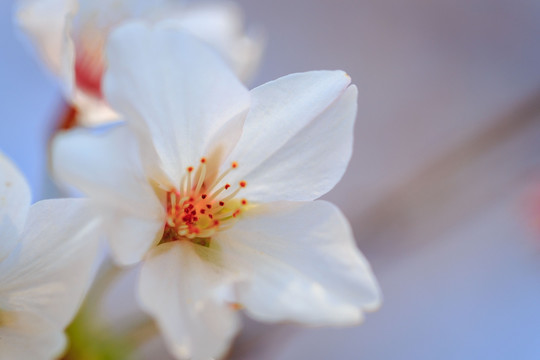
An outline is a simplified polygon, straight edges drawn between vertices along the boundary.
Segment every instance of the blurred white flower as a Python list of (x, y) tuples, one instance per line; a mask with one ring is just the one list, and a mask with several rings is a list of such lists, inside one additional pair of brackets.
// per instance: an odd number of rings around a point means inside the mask
[(243, 21), (241, 11), (234, 3), (220, 2), (197, 5), (187, 5), (175, 0), (20, 0), (17, 16), (19, 24), (28, 35), (45, 63), (60, 79), (67, 97), (78, 112), (78, 121), (85, 125), (93, 125), (118, 119), (116, 114), (103, 99), (101, 86), (103, 73), (106, 66), (103, 55), (103, 50), (110, 31), (124, 21), (131, 19), (143, 19), (149, 22), (168, 19), (168, 26), (185, 29), (214, 47), (242, 79), (248, 80), (258, 65), (262, 49), (261, 42), (246, 35), (243, 30)]
[(347, 325), (361, 322), (364, 310), (374, 310), (380, 303), (380, 292), (369, 265), (357, 248), (348, 222), (336, 207), (324, 201), (312, 201), (329, 191), (342, 177), (351, 155), (354, 119), (356, 114), (357, 90), (343, 71), (318, 71), (290, 75), (248, 91), (222, 61), (203, 44), (186, 33), (157, 26), (150, 28), (141, 23), (133, 23), (119, 28), (112, 33), (107, 52), (109, 67), (105, 79), (105, 94), (111, 105), (126, 117), (127, 125), (121, 125), (104, 134), (94, 134), (82, 129), (58, 135), (53, 145), (53, 157), (56, 171), (64, 181), (74, 184), (101, 203), (107, 220), (111, 248), (120, 264), (131, 264), (143, 260), (138, 287), (138, 296), (143, 308), (157, 320), (171, 352), (180, 358), (204, 358), (221, 356), (239, 328), (235, 309), (242, 307), (255, 319), (274, 322), (288, 320), (313, 325)]
[(87, 200), (71, 199), (42, 201), (30, 206), (30, 192), (24, 179), (10, 161), (0, 154), (0, 359), (52, 359), (57, 357), (65, 347), (66, 342), (63, 331), (75, 314), (88, 287), (93, 271), (93, 265), (96, 255), (98, 242), (94, 233), (96, 222)]

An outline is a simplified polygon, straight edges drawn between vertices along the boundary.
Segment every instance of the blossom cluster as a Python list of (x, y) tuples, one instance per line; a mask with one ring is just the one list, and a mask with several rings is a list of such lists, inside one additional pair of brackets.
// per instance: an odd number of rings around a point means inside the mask
[(268, 322), (290, 321), (310, 325), (353, 325), (362, 322), (365, 311), (375, 310), (380, 305), (381, 293), (368, 262), (358, 250), (349, 224), (337, 207), (318, 198), (332, 189), (344, 174), (352, 152), (353, 128), (357, 110), (357, 89), (344, 71), (314, 71), (288, 75), (249, 90), (246, 85), (257, 67), (262, 51), (262, 40), (245, 32), (241, 12), (236, 5), (224, 2), (199, 4), (165, 0), (20, 0), (16, 17), (42, 62), (57, 76), (69, 105), (59, 131), (51, 138), (51, 171), (60, 186), (74, 187), (88, 198), (45, 200), (30, 206), (30, 191), (18, 171), (6, 158), (0, 158), (0, 359), (36, 359), (73, 358), (63, 332), (75, 315), (92, 282), (102, 251), (98, 250), (101, 238), (107, 239), (107, 251), (119, 267), (137, 266), (136, 299), (141, 309), (153, 319), (172, 356), (179, 359), (214, 359), (225, 355), (240, 327), (240, 309), (256, 320)]

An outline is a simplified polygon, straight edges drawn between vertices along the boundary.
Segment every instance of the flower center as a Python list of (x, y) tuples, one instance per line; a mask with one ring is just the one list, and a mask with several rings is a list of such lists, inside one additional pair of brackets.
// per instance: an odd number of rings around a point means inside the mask
[(240, 181), (236, 186), (226, 184), (218, 188), (217, 186), (230, 172), (238, 167), (237, 163), (233, 162), (230, 168), (214, 179), (207, 179), (207, 159), (202, 158), (199, 166), (196, 170), (191, 166), (187, 168), (178, 189), (174, 189), (167, 192), (167, 215), (163, 237), (161, 243), (180, 240), (188, 240), (204, 246), (209, 246), (211, 237), (217, 232), (230, 228), (237, 220), (248, 204), (247, 199), (240, 199), (236, 196), (248, 184), (244, 181)]
[(95, 33), (86, 34), (81, 36), (76, 43), (75, 50), (75, 70), (74, 68), (76, 86), (88, 94), (101, 99), (103, 97), (101, 87), (102, 79), (104, 72), (104, 63), (103, 54), (104, 40), (101, 35)]

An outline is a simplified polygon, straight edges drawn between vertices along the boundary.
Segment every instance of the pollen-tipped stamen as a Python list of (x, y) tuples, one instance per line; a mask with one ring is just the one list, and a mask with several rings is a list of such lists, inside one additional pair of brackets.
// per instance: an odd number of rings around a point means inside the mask
[[(209, 246), (211, 237), (218, 231), (230, 228), (241, 214), (245, 205), (247, 205), (247, 200), (243, 199), (234, 200), (238, 194), (247, 184), (245, 180), (240, 181), (234, 191), (230, 191), (231, 185), (227, 183), (216, 189), (217, 185), (221, 183), (232, 170), (238, 167), (237, 163), (233, 162), (230, 168), (226, 170), (210, 183), (206, 177), (208, 173), (206, 158), (201, 158), (200, 164), (196, 169), (192, 166), (187, 167), (185, 173), (180, 182), (180, 191), (173, 189), (168, 190), (167, 203), (167, 216), (165, 224), (164, 241), (170, 241), (186, 239), (200, 245)], [(219, 198), (224, 191), (229, 192), (227, 196)]]

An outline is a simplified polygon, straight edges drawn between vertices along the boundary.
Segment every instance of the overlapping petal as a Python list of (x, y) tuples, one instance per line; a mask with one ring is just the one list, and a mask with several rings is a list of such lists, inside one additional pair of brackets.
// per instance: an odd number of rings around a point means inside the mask
[(82, 199), (56, 199), (38, 202), (31, 207), (25, 227), (18, 245), (6, 259), (0, 263), (0, 308), (2, 312), (22, 312), (35, 314), (62, 329), (69, 323), (78, 308), (89, 285), (96, 259), (99, 242), (99, 234), (96, 230), (98, 221), (90, 201)]
[[(158, 164), (162, 172), (168, 176), (172, 184), (179, 184), (187, 166), (196, 165), (202, 156), (207, 156), (216, 148), (223, 147), (226, 152), (239, 136), (236, 124), (246, 111), (249, 105), (249, 93), (220, 58), (209, 48), (186, 33), (176, 30), (157, 26), (151, 29), (142, 23), (131, 23), (118, 28), (111, 35), (107, 49), (107, 56), (109, 67), (105, 80), (105, 90), (106, 96), (111, 105), (139, 129), (141, 136), (148, 136), (156, 150), (157, 158), (153, 161)], [(230, 130), (225, 138), (215, 138), (222, 128), (233, 124)]]
[(8, 159), (0, 152), (0, 232), (1, 236), (0, 243), (0, 261), (7, 255), (16, 242), (23, 229), (27, 214), (30, 207), (31, 196), (29, 187), (22, 175), (9, 159)]
[(216, 358), (223, 354), (228, 347), (229, 343), (238, 330), (238, 320), (232, 309), (227, 306), (219, 296), (222, 286), (232, 279), (231, 275), (215, 264), (209, 249), (186, 242), (174, 242), (161, 245), (152, 250), (142, 267), (139, 282), (138, 296), (144, 309), (154, 317), (163, 333), (170, 351), (179, 358), (202, 359)]
[(223, 1), (188, 5), (174, 15), (167, 15), (167, 25), (179, 29), (184, 29), (214, 47), (242, 81), (246, 82), (250, 80), (259, 63), (262, 52), (262, 42), (260, 38), (250, 37), (244, 33), (243, 24), (243, 13), (236, 3)]
[(24, 312), (20, 312), (2, 313), (0, 310), (0, 359), (10, 360), (13, 359), (54, 359), (60, 354), (66, 345), (66, 339), (62, 329), (38, 315)]
[(118, 119), (118, 114), (111, 109), (101, 95), (101, 77), (106, 66), (103, 47), (112, 29), (124, 22), (137, 19), (148, 24), (164, 21), (171, 27), (182, 29), (191, 32), (216, 50), (221, 58), (245, 81), (249, 79), (258, 65), (262, 49), (262, 43), (259, 39), (248, 36), (244, 33), (241, 10), (232, 3), (222, 3), (187, 4), (178, 1), (168, 0), (19, 0), (17, 15), (18, 22), (31, 41), (45, 63), (60, 80), (66, 95), (79, 110), (78, 122), (87, 125), (96, 125)]
[[(55, 143), (55, 160), (63, 179), (75, 184), (106, 207), (112, 248), (122, 263), (130, 263), (143, 259), (137, 294), (144, 310), (156, 320), (172, 353), (179, 358), (206, 358), (221, 356), (238, 329), (237, 318), (222, 295), (225, 290), (235, 289), (233, 301), (242, 304), (253, 317), (267, 321), (294, 321), (315, 325), (346, 325), (360, 323), (365, 311), (375, 309), (380, 301), (379, 289), (368, 263), (356, 247), (350, 226), (337, 208), (325, 202), (295, 202), (315, 199), (330, 190), (342, 176), (351, 155), (357, 91), (346, 74), (340, 71), (323, 71), (289, 75), (248, 92), (214, 50), (185, 32), (161, 23), (152, 26), (139, 22), (131, 22), (116, 29), (111, 35), (107, 48), (108, 70), (105, 79), (105, 94), (110, 104), (125, 117), (127, 124), (96, 140), (80, 133), (63, 134)], [(201, 166), (179, 186), (188, 166), (197, 166), (202, 156)], [(218, 163), (229, 168), (222, 178), (215, 178)], [(197, 245), (202, 235), (210, 246)], [(160, 239), (166, 223), (168, 236)], [(224, 186), (216, 189), (214, 180)]]
[(253, 90), (251, 108), (245, 122), (242, 135), (230, 158), (239, 163), (239, 168), (232, 174), (236, 180), (226, 179), (227, 182), (247, 181), (248, 185), (241, 195), (253, 201), (274, 201), (281, 200), (302, 201), (316, 199), (334, 187), (344, 173), (352, 153), (353, 129), (357, 106), (357, 88), (349, 85), (350, 77), (341, 71), (316, 71), (289, 75), (263, 85)]
[(41, 56), (54, 73), (62, 76), (64, 66), (67, 38), (67, 24), (77, 9), (77, 0), (20, 0), (18, 5), (17, 18), (18, 22), (25, 31)]
[(324, 201), (302, 203), (280, 202), (260, 205), (228, 231), (219, 234), (215, 239), (222, 253), (222, 265), (252, 276), (250, 280), (238, 287), (238, 300), (253, 318), (265, 321), (283, 321), (290, 320), (313, 325), (347, 325), (360, 323), (365, 310), (373, 310), (379, 305), (381, 298), (378, 286), (369, 265), (357, 248), (348, 222), (336, 207)]
[(98, 202), (106, 209), (104, 213), (106, 228), (110, 234), (111, 246), (117, 259), (124, 265), (139, 261), (153, 243), (164, 222), (164, 209), (142, 167), (141, 154), (152, 149), (142, 149), (135, 136), (127, 126), (120, 125), (103, 134), (81, 129), (68, 132), (57, 135), (53, 143), (53, 162), (55, 174), (63, 181), (69, 184), (76, 184), (78, 188)]

